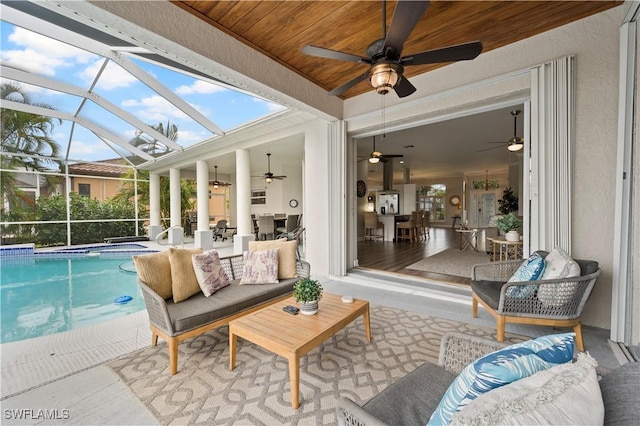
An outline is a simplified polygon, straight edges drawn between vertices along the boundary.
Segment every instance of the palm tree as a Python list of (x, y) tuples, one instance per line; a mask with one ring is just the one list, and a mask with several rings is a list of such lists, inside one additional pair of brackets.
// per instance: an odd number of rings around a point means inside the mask
[[(60, 168), (60, 161), (53, 159), (59, 155), (60, 145), (51, 137), (55, 124), (55, 118), (4, 108), (0, 109), (1, 126), (0, 133), (1, 137), (0, 156), (0, 187), (9, 204), (17, 206), (22, 194), (15, 186), (15, 174), (12, 170), (26, 169), (42, 172), (51, 170), (51, 165), (56, 165)], [(0, 86), (0, 98), (49, 109), (54, 109), (51, 105), (39, 103), (32, 103), (28, 96), (17, 83), (5, 83)], [(59, 179), (48, 175), (43, 176), (50, 185), (57, 183)]]
[[(161, 142), (138, 133), (129, 143), (152, 155), (156, 156), (168, 152), (169, 148)], [(196, 194), (196, 190), (194, 181), (185, 179), (181, 179), (181, 217), (185, 217), (187, 211), (192, 209), (194, 204), (192, 200)], [(138, 179), (137, 192), (140, 205), (149, 206), (149, 172), (144, 170), (138, 170), (137, 175)], [(161, 210), (161, 217), (166, 218), (170, 216), (169, 181), (167, 177), (161, 176), (160, 181), (160, 188), (161, 196), (160, 200)], [(133, 169), (122, 176), (126, 180), (120, 191), (113, 199), (119, 200), (132, 200), (135, 194), (133, 183), (134, 174)], [(178, 129), (176, 125), (172, 124), (168, 121), (166, 126), (161, 123), (150, 126), (171, 140), (176, 141), (178, 137)], [(166, 227), (167, 223), (162, 224)]]

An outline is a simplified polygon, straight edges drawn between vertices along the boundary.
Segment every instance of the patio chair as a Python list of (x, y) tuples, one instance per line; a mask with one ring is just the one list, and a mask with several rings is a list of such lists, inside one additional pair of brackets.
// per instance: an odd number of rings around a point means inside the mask
[(219, 238), (221, 238), (221, 241), (225, 241), (227, 237), (226, 235), (227, 221), (228, 220), (219, 220), (213, 230), (213, 237), (215, 242)]
[[(576, 344), (579, 351), (584, 351), (584, 346), (581, 327), (581, 317), (583, 309), (601, 272), (597, 261), (574, 259), (580, 267), (581, 274), (579, 277), (521, 282), (507, 282), (523, 262), (522, 260), (514, 260), (494, 262), (474, 266), (472, 270), (471, 286), (472, 290), (472, 316), (477, 318), (478, 304), (482, 305), (496, 320), (497, 324), (496, 340), (503, 342), (506, 322), (559, 327), (572, 327), (576, 335)], [(546, 257), (548, 253), (544, 251), (537, 251), (542, 257)]]

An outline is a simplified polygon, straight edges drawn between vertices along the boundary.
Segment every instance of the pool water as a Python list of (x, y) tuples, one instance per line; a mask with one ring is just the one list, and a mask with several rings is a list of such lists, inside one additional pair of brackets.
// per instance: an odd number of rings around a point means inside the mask
[[(103, 258), (90, 256), (74, 258), (38, 258), (2, 259), (0, 271), (1, 321), (1, 343), (23, 340), (79, 328), (139, 311), (144, 308), (144, 302), (137, 284), (137, 278), (131, 257), (121, 258)], [(116, 304), (113, 300), (122, 295), (132, 296), (132, 300), (125, 304)]]

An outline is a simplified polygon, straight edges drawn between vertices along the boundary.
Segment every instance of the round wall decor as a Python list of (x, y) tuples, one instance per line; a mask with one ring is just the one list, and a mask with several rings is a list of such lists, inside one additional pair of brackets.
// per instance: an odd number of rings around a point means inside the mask
[(366, 183), (362, 180), (358, 180), (357, 183), (357, 196), (360, 197), (364, 197), (366, 193)]
[(298, 205), (298, 201), (295, 199), (291, 199), (289, 202), (289, 206), (293, 208), (296, 208)]
[(458, 206), (461, 202), (460, 196), (456, 195), (454, 195), (449, 198), (449, 203), (453, 206)]

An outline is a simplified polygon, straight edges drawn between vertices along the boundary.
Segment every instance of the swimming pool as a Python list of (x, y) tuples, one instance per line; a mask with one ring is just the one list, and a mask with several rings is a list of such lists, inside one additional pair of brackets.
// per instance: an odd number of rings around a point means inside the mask
[[(90, 252), (86, 256), (62, 257), (34, 256), (10, 258), (2, 257), (0, 271), (1, 321), (1, 332), (0, 343), (22, 340), (79, 328), (139, 311), (144, 308), (144, 301), (136, 283), (137, 278), (130, 254), (121, 253), (105, 256)], [(132, 296), (132, 301), (121, 305), (114, 303), (115, 298), (124, 295)]]

